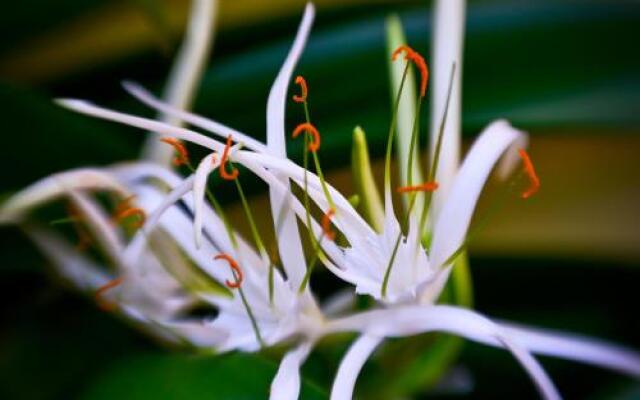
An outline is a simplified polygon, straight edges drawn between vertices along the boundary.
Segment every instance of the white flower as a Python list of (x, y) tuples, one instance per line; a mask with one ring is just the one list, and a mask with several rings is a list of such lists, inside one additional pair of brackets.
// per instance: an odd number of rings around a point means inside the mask
[[(226, 226), (222, 218), (204, 202), (206, 180), (220, 165), (224, 144), (201, 137), (201, 142), (214, 151), (200, 162), (193, 175), (184, 179), (160, 165), (138, 162), (106, 168), (83, 169), (56, 174), (40, 181), (15, 195), (0, 208), (0, 223), (19, 223), (51, 259), (61, 274), (81, 289), (101, 295), (99, 300), (117, 307), (117, 311), (137, 322), (142, 328), (167, 340), (222, 352), (233, 350), (252, 351), (287, 340), (296, 339), (301, 344), (285, 357), (271, 390), (272, 399), (296, 398), (300, 387), (299, 367), (309, 353), (324, 323), (324, 317), (309, 290), (298, 291), (306, 270), (295, 214), (287, 206), (291, 196), (287, 179), (268, 174), (260, 164), (254, 168), (273, 182), (271, 192), (274, 224), (279, 240), (279, 253), (286, 276), (273, 267), (263, 248), (256, 250)], [(27, 220), (32, 209), (61, 197), (67, 197), (79, 211), (78, 219), (92, 230), (96, 248), (107, 255), (107, 265), (102, 265), (71, 246), (64, 238), (46, 229), (30, 225)], [(268, 104), (268, 145), (258, 145), (277, 160), (284, 156), (284, 114), (287, 87), (311, 26), (315, 9), (308, 4), (297, 37), (272, 89)], [(109, 216), (109, 212), (92, 196), (95, 192), (106, 192), (128, 202), (127, 207), (148, 218), (130, 241)], [(180, 130), (176, 125), (180, 120), (164, 112), (165, 122), (149, 121), (133, 117), (128, 118), (153, 131)], [(184, 317), (191, 306), (202, 303), (215, 307), (218, 314), (205, 320)], [(191, 90), (174, 84), (172, 107), (184, 106)], [(199, 59), (187, 51), (181, 69), (190, 71), (187, 75), (197, 74)], [(223, 296), (210, 284), (209, 279), (232, 288), (230, 296)], [(195, 12), (193, 22), (204, 30), (208, 25)], [(203, 52), (202, 35), (192, 32), (198, 43), (196, 53)], [(339, 312), (343, 305), (333, 302), (327, 313)], [(165, 152), (159, 151), (149, 157), (167, 161)], [(237, 135), (248, 146), (259, 143), (245, 136)], [(211, 1), (200, 1), (198, 6), (210, 11)], [(230, 150), (229, 158), (236, 159), (237, 146)], [(84, 107), (83, 102), (66, 102), (70, 106)]]
[[(475, 312), (457, 307), (434, 305), (451, 271), (451, 257), (463, 245), (478, 197), (493, 167), (504, 156), (502, 173), (508, 172), (515, 164), (514, 147), (523, 146), (527, 137), (504, 121), (497, 121), (487, 127), (470, 150), (461, 167), (438, 175), (439, 183), (448, 189), (436, 202), (440, 204), (430, 216), (432, 240), (428, 250), (422, 246), (423, 226), (417, 217), (410, 218), (407, 236), (402, 235), (392, 207), (390, 182), (386, 181), (383, 231), (379, 234), (360, 216), (343, 195), (330, 186), (326, 188), (335, 204), (336, 214), (332, 221), (350, 244), (343, 249), (330, 241), (322, 241), (321, 246), (327, 257), (321, 260), (335, 275), (355, 285), (357, 292), (371, 295), (385, 305), (384, 309), (369, 311), (322, 323), (302, 311), (281, 326), (286, 335), (271, 327), (273, 340), (279, 340), (295, 332), (302, 332), (307, 338), (285, 357), (272, 387), (272, 397), (280, 398), (296, 397), (299, 389), (299, 369), (316, 339), (322, 335), (347, 331), (363, 332), (344, 358), (334, 384), (332, 399), (351, 398), (356, 378), (364, 362), (385, 337), (399, 337), (434, 331), (449, 332), (483, 343), (508, 349), (529, 373), (543, 397), (552, 399), (560, 397), (552, 382), (530, 352), (573, 359), (618, 370), (636, 377), (640, 376), (640, 358), (636, 353), (610, 345), (557, 333), (539, 331), (493, 322)], [(179, 110), (158, 100), (138, 86), (127, 84), (126, 88), (142, 102), (162, 112), (222, 137), (231, 136), (236, 143), (242, 143), (249, 151), (236, 148), (231, 157), (268, 183), (275, 226), (287, 279), (280, 290), (295, 292), (296, 285), (302, 282), (305, 269), (294, 215), (306, 224), (306, 210), (290, 192), (290, 180), (307, 189), (307, 194), (323, 210), (328, 210), (331, 203), (323, 191), (323, 181), (316, 175), (299, 167), (286, 158), (284, 120), (286, 90), (294, 65), (302, 50), (312, 19), (312, 6), (307, 6), (303, 21), (291, 51), (270, 93), (267, 110), (267, 145), (263, 144), (248, 136), (214, 121)], [(63, 100), (60, 104), (79, 112), (130, 125), (197, 144), (219, 153), (224, 149), (223, 143), (188, 129), (179, 128), (160, 122), (108, 110), (83, 101)], [(202, 183), (212, 168), (205, 165), (180, 188), (173, 187), (178, 197), (194, 187), (196, 219), (204, 218)], [(460, 1), (440, 1), (438, 5), (441, 15), (458, 15), (452, 21), (439, 21), (438, 26), (460, 31), (453, 37), (461, 37), (464, 3)], [(442, 163), (457, 165), (458, 142), (447, 129), (442, 151)], [(459, 89), (453, 91), (452, 121), (459, 120)], [(313, 219), (309, 228), (319, 237), (322, 229)], [(198, 221), (195, 225), (196, 238), (201, 234)], [(255, 254), (258, 265), (262, 258)]]

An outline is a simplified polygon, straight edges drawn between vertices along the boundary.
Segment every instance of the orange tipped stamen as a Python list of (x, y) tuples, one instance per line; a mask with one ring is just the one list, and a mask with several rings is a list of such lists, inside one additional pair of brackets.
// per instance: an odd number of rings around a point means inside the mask
[(185, 165), (189, 163), (189, 157), (187, 149), (181, 141), (177, 139), (172, 137), (163, 138), (159, 140), (170, 145), (174, 148), (177, 154), (175, 158), (174, 158), (172, 162), (174, 166), (178, 166)]
[(419, 70), (421, 75), (421, 80), (420, 93), (421, 97), (425, 97), (429, 74), (428, 68), (424, 59), (419, 53), (415, 51), (407, 45), (400, 45), (392, 54), (392, 61), (396, 60), (399, 54), (404, 53), (405, 55), (404, 59), (408, 61), (412, 61)]
[(133, 226), (135, 229), (139, 228), (143, 226), (146, 220), (146, 213), (140, 208), (131, 206), (131, 201), (135, 198), (135, 194), (124, 199), (117, 204), (114, 212), (113, 219), (117, 224), (128, 218), (133, 216), (137, 216), (137, 220)]
[(433, 181), (431, 182), (426, 182), (422, 184), (410, 186), (400, 187), (396, 188), (398, 193), (403, 193), (419, 191), (423, 191), (432, 192), (438, 189), (439, 186), (437, 182)]
[(297, 76), (295, 79), (295, 83), (299, 85), (301, 89), (301, 95), (295, 95), (293, 96), (293, 100), (298, 103), (302, 103), (306, 102), (308, 90), (306, 80), (301, 76)]
[(226, 166), (228, 159), (228, 155), (230, 148), (232, 144), (232, 137), (230, 134), (227, 138), (226, 145), (223, 152), (221, 160), (220, 171), (220, 175), (223, 179), (228, 180), (234, 180), (239, 176), (239, 171), (234, 168), (229, 174), (226, 170)]
[(322, 227), (324, 234), (327, 238), (328, 239), (332, 241), (335, 239), (335, 233), (331, 228), (330, 223), (331, 225), (331, 218), (335, 215), (335, 211), (332, 207), (323, 215), (322, 220)]
[(115, 216), (116, 221), (120, 222), (123, 220), (136, 215), (137, 219), (133, 226), (135, 229), (139, 228), (143, 226), (146, 220), (146, 214), (141, 208), (134, 207), (124, 210)]
[(102, 297), (106, 292), (115, 287), (119, 285), (123, 282), (123, 277), (119, 277), (112, 280), (97, 289), (94, 296), (98, 306), (101, 310), (109, 312), (114, 310), (118, 305), (105, 301)]
[(228, 262), (229, 266), (231, 267), (234, 272), (234, 276), (236, 280), (235, 282), (230, 281), (226, 279), (225, 284), (230, 288), (239, 288), (243, 280), (243, 275), (242, 271), (236, 261), (232, 257), (225, 253), (222, 253), (214, 257), (215, 260), (222, 259)]
[(301, 132), (305, 131), (312, 135), (312, 140), (308, 146), (309, 151), (315, 152), (319, 149), (320, 145), (320, 135), (317, 129), (310, 123), (300, 123), (294, 130), (291, 136), (295, 139)]
[(530, 197), (538, 191), (541, 185), (540, 180), (536, 173), (535, 169), (531, 160), (527, 152), (523, 149), (519, 149), (519, 154), (523, 162), (524, 170), (530, 181), (530, 185), (521, 195), (522, 199), (526, 199)]

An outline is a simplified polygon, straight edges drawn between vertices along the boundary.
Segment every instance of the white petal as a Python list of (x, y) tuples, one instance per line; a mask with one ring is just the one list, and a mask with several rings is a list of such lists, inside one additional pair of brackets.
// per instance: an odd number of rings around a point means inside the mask
[[(245, 159), (244, 166), (256, 175), (265, 181), (274, 192), (282, 194), (286, 191), (285, 184), (281, 183), (274, 175), (267, 171), (255, 162)], [(335, 244), (334, 242), (325, 240), (320, 244), (330, 257), (338, 262), (343, 261), (342, 253)], [(298, 199), (292, 196), (290, 204), (290, 209), (302, 222), (306, 224), (306, 211)], [(318, 238), (321, 235), (323, 231), (319, 224), (314, 219), (310, 219), (312, 224), (311, 229)]]
[(506, 323), (501, 323), (502, 328), (507, 335), (513, 338), (534, 353), (574, 360), (624, 373), (636, 378), (640, 378), (640, 354), (634, 350), (599, 340), (566, 333), (527, 327)]
[(552, 399), (560, 398), (549, 378), (536, 361), (529, 355), (527, 351), (516, 339), (512, 338), (496, 324), (481, 315), (470, 310), (452, 306), (410, 305), (412, 306), (396, 307), (391, 309), (370, 311), (333, 321), (328, 328), (329, 332), (350, 331), (365, 332), (373, 336), (382, 337), (401, 337), (436, 331), (445, 332), (457, 335), (486, 344), (509, 349), (526, 370), (545, 398)]
[[(374, 231), (359, 214), (342, 194), (327, 182), (325, 181), (328, 190), (338, 210), (333, 220), (340, 226), (349, 224), (351, 229), (346, 226), (344, 232), (347, 236), (351, 234), (356, 235), (368, 234)], [(273, 173), (283, 174), (294, 180), (302, 187), (306, 170), (287, 159), (274, 157), (269, 155), (243, 151), (239, 151), (234, 159), (245, 164), (248, 162), (253, 161), (268, 169)], [(308, 192), (310, 197), (322, 210), (326, 210), (329, 206), (322, 190), (322, 184), (318, 176), (310, 171), (306, 171)]]
[(141, 102), (155, 109), (180, 120), (187, 122), (191, 125), (204, 129), (221, 137), (226, 139), (230, 134), (235, 142), (241, 142), (249, 149), (262, 152), (266, 151), (266, 146), (258, 140), (220, 123), (204, 117), (173, 107), (168, 104), (163, 102), (156, 98), (144, 88), (137, 84), (132, 82), (123, 82), (123, 85), (126, 90)]
[(430, 82), (431, 100), (430, 153), (433, 158), (446, 103), (452, 65), (456, 62), (456, 69), (451, 94), (446, 123), (443, 134), (439, 162), (436, 177), (439, 187), (433, 195), (431, 218), (436, 222), (447, 198), (457, 170), (461, 151), (461, 112), (462, 62), (465, 26), (465, 0), (439, 0), (435, 2), (434, 40), (432, 51), (431, 69), (432, 77)]
[[(269, 153), (275, 156), (286, 157), (285, 126), (285, 111), (287, 96), (287, 89), (295, 66), (302, 52), (313, 21), (315, 12), (312, 4), (308, 3), (294, 43), (270, 91), (267, 107), (267, 145)], [(280, 181), (287, 186), (284, 193), (276, 191), (270, 191), (270, 201), (275, 231), (278, 238), (278, 246), (281, 260), (292, 287), (298, 287), (302, 281), (306, 271), (306, 265), (299, 232), (295, 216), (290, 209), (291, 194), (289, 188), (289, 181), (283, 176)]]
[(300, 390), (300, 368), (302, 364), (308, 356), (312, 347), (312, 342), (304, 342), (294, 349), (285, 355), (281, 362), (277, 373), (271, 385), (270, 394), (270, 399), (277, 400), (295, 400), (299, 398)]
[(194, 131), (178, 127), (151, 119), (136, 116), (111, 110), (98, 106), (87, 101), (74, 99), (59, 99), (55, 101), (60, 105), (74, 111), (84, 114), (107, 120), (121, 123), (163, 135), (191, 142), (210, 149), (222, 152), (225, 145), (213, 139)]
[(555, 386), (550, 378), (535, 358), (524, 348), (522, 346), (507, 335), (499, 335), (498, 338), (511, 352), (525, 369), (535, 384), (542, 398), (549, 400), (561, 399), (561, 397)]
[[(177, 109), (186, 109), (190, 107), (208, 57), (213, 35), (215, 30), (214, 23), (217, 14), (218, 0), (194, 0), (192, 4), (186, 34), (172, 68), (165, 90), (164, 96), (167, 102)], [(143, 157), (168, 166), (173, 154), (173, 148), (158, 141), (156, 135), (149, 134), (143, 152)], [(168, 113), (164, 113), (159, 117), (162, 121), (176, 126), (180, 126), (181, 121)]]
[(0, 208), (0, 223), (4, 223), (18, 220), (29, 210), (65, 194), (70, 190), (102, 190), (113, 191), (121, 197), (124, 198), (130, 195), (130, 192), (116, 180), (113, 176), (100, 170), (91, 168), (83, 168), (55, 174), (42, 179), (17, 193), (7, 200)]
[(440, 277), (434, 283), (426, 286), (422, 295), (422, 302), (433, 302), (439, 295), (450, 270), (449, 266), (443, 265), (448, 258), (461, 246), (465, 238), (478, 199), (488, 177), (494, 166), (505, 152), (513, 148), (515, 144), (521, 143), (525, 136), (523, 132), (517, 130), (502, 119), (489, 125), (476, 141), (469, 152), (456, 176), (452, 187), (446, 202), (442, 209), (434, 228), (430, 257), (432, 265), (436, 268), (444, 268)]
[(377, 347), (383, 340), (383, 338), (368, 335), (364, 334), (357, 339), (351, 346), (341, 362), (332, 386), (331, 396), (331, 400), (348, 400), (353, 398), (354, 387), (358, 376), (365, 363)]
[(286, 157), (285, 125), (285, 111), (287, 100), (287, 90), (295, 67), (303, 51), (314, 20), (315, 10), (312, 3), (307, 3), (302, 20), (299, 27), (293, 44), (271, 88), (268, 100), (267, 109), (267, 145), (270, 154), (283, 157)]

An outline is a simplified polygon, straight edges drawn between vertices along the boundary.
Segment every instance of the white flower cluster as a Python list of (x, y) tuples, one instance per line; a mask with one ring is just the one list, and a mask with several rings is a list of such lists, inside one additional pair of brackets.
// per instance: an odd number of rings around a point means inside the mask
[[(434, 112), (443, 125), (433, 125), (437, 173), (433, 177), (441, 188), (434, 193), (420, 193), (418, 210), (426, 205), (428, 219), (409, 208), (405, 233), (393, 210), (388, 167), (385, 179), (384, 204), (377, 229), (363, 218), (346, 197), (328, 183), (317, 168), (315, 174), (287, 159), (285, 113), (288, 87), (310, 31), (315, 8), (308, 4), (292, 47), (272, 87), (268, 98), (266, 144), (217, 122), (185, 111), (180, 102), (163, 102), (133, 83), (125, 83), (126, 91), (166, 117), (160, 121), (109, 110), (81, 100), (58, 100), (59, 104), (77, 112), (133, 126), (160, 136), (181, 152), (177, 163), (188, 164), (193, 173), (184, 178), (161, 163), (139, 161), (102, 168), (84, 168), (52, 175), (19, 192), (0, 207), (0, 223), (18, 223), (56, 267), (60, 274), (80, 289), (97, 294), (100, 304), (122, 314), (146, 331), (165, 340), (221, 352), (238, 350), (251, 352), (280, 343), (291, 343), (292, 349), (284, 357), (270, 391), (272, 399), (296, 399), (300, 390), (300, 367), (320, 338), (340, 332), (357, 332), (361, 335), (347, 352), (337, 372), (331, 395), (332, 399), (351, 399), (356, 379), (364, 363), (384, 338), (409, 336), (432, 331), (446, 332), (510, 351), (530, 376), (544, 399), (560, 398), (557, 389), (531, 353), (567, 358), (620, 371), (636, 378), (640, 377), (640, 356), (633, 351), (598, 341), (492, 321), (469, 309), (436, 303), (453, 267), (456, 253), (463, 248), (477, 200), (494, 166), (503, 158), (503, 172), (508, 172), (516, 163), (513, 150), (526, 144), (526, 135), (505, 121), (492, 122), (481, 134), (458, 169), (460, 104), (459, 70), (449, 76), (450, 63), (460, 61), (465, 3), (459, 0), (437, 1)], [(207, 188), (207, 180), (214, 172), (237, 184), (243, 203), (245, 199), (233, 165), (240, 165), (268, 184), (279, 263), (272, 262), (256, 230), (249, 208), (244, 207), (252, 227), (254, 245), (241, 237)], [(80, 221), (103, 257), (83, 252), (53, 230), (28, 222), (29, 211), (63, 196), (72, 203), (74, 220)], [(308, 285), (309, 271), (316, 262), (355, 287), (351, 292), (339, 294), (320, 306)], [(201, 146), (211, 152), (192, 168), (180, 141)], [(353, 312), (350, 305), (356, 293), (374, 297), (378, 306), (367, 311)], [(315, 258), (305, 259), (298, 220), (307, 228), (314, 244)], [(218, 311), (207, 317), (189, 316), (188, 310), (203, 303)], [(204, 46), (193, 46), (192, 53), (183, 54), (192, 70)], [(115, 215), (98, 195), (106, 193), (119, 200)], [(319, 138), (312, 135), (313, 126), (307, 121), (304, 144), (319, 145)], [(321, 222), (311, 216), (310, 206), (326, 212)], [(180, 126), (180, 122), (213, 134), (223, 141)], [(211, 29), (199, 12), (193, 24)], [(129, 231), (117, 221), (137, 221)], [(193, 73), (184, 72), (177, 79), (192, 81)], [(304, 200), (292, 192), (294, 186), (304, 190)], [(328, 238), (332, 224), (341, 239)], [(410, 192), (411, 207), (419, 195)], [(302, 95), (306, 104), (306, 83)]]

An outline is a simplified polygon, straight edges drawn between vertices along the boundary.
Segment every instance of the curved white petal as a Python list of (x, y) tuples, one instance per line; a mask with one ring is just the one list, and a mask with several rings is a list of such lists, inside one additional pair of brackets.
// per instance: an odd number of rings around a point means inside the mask
[(470, 310), (452, 306), (410, 305), (391, 309), (375, 310), (354, 315), (330, 322), (328, 332), (352, 331), (363, 332), (375, 337), (401, 337), (436, 331), (445, 332), (457, 335), (486, 344), (509, 349), (525, 369), (545, 398), (550, 399), (560, 398), (551, 381), (537, 362), (528, 353), (518, 340), (511, 337), (496, 324), (483, 316)]
[[(255, 162), (247, 160), (242, 164), (248, 169), (260, 178), (264, 180), (275, 193), (284, 193), (286, 190), (286, 186), (275, 177)], [(339, 249), (332, 241), (323, 240), (320, 244), (329, 256), (337, 262), (344, 265), (342, 252)], [(291, 211), (304, 223), (306, 223), (306, 211), (297, 199), (292, 196), (290, 206)], [(320, 237), (323, 232), (322, 228), (315, 220), (311, 219), (311, 229), (314, 233), (316, 237)], [(298, 289), (296, 285), (294, 289)]]
[[(275, 174), (283, 174), (294, 180), (298, 185), (303, 186), (305, 171), (307, 176), (307, 184), (309, 197), (323, 210), (327, 209), (329, 206), (322, 190), (322, 183), (317, 175), (304, 169), (287, 159), (275, 157), (269, 155), (243, 151), (238, 151), (235, 158), (239, 162), (244, 164), (249, 161), (253, 161), (268, 169)], [(338, 225), (349, 223), (352, 230), (345, 229), (345, 234), (366, 234), (373, 233), (373, 230), (359, 214), (344, 196), (335, 188), (325, 181), (328, 190), (338, 210), (334, 218)]]
[(634, 350), (599, 340), (571, 334), (536, 328), (531, 328), (504, 322), (500, 324), (508, 336), (514, 338), (525, 347), (538, 354), (573, 360), (617, 371), (640, 379), (640, 354)]
[(383, 340), (383, 338), (364, 334), (357, 339), (351, 346), (341, 362), (332, 386), (331, 396), (331, 400), (347, 400), (352, 399), (356, 380), (361, 370), (365, 363), (377, 347)]
[(528, 351), (512, 338), (507, 335), (500, 334), (496, 336), (514, 356), (520, 363), (529, 375), (536, 386), (542, 398), (549, 400), (559, 400), (561, 397), (553, 382), (536, 359)]
[[(315, 11), (312, 3), (307, 3), (302, 21), (295, 40), (283, 65), (270, 91), (267, 106), (267, 147), (270, 154), (280, 157), (286, 157), (285, 126), (285, 112), (288, 86), (295, 66), (304, 48), (314, 17)], [(278, 238), (278, 249), (283, 266), (293, 287), (298, 287), (302, 281), (306, 271), (306, 265), (295, 215), (290, 209), (290, 204), (292, 195), (289, 189), (289, 183), (286, 177), (280, 177), (281, 182), (286, 185), (287, 190), (283, 192), (270, 190), (270, 201), (275, 231)]]
[(178, 127), (151, 119), (145, 118), (111, 110), (94, 104), (85, 100), (73, 99), (57, 99), (56, 103), (71, 110), (84, 114), (111, 121), (120, 123), (175, 138), (191, 142), (210, 149), (222, 152), (225, 145), (211, 138), (194, 131)]
[[(191, 104), (208, 57), (215, 28), (214, 24), (217, 14), (218, 0), (194, 0), (192, 2), (186, 34), (172, 68), (165, 90), (164, 96), (167, 102), (177, 109), (188, 109)], [(148, 137), (143, 150), (143, 157), (168, 166), (173, 154), (173, 149), (158, 141), (152, 132)], [(168, 113), (162, 113), (159, 118), (172, 125), (179, 126), (181, 122), (178, 118)]]
[(36, 182), (12, 196), (0, 208), (0, 223), (4, 223), (19, 220), (23, 214), (29, 211), (29, 210), (65, 194), (70, 190), (105, 190), (112, 191), (124, 198), (130, 195), (130, 191), (123, 186), (112, 176), (104, 171), (92, 168), (81, 168), (51, 175)]
[(158, 99), (141, 86), (133, 82), (126, 81), (122, 83), (126, 90), (137, 99), (143, 103), (159, 111), (199, 128), (204, 129), (225, 139), (231, 134), (234, 141), (241, 142), (249, 149), (262, 152), (266, 151), (266, 145), (252, 137), (220, 123), (193, 113), (188, 112), (174, 107)]
[(525, 134), (514, 128), (507, 122), (502, 119), (489, 125), (476, 141), (469, 152), (456, 176), (448, 197), (435, 224), (430, 256), (431, 263), (436, 268), (442, 268), (441, 275), (432, 282), (426, 285), (421, 296), (423, 302), (433, 302), (439, 295), (450, 271), (450, 266), (443, 265), (447, 260), (463, 243), (477, 202), (487, 179), (495, 165), (505, 152), (525, 140)]
[(302, 364), (308, 356), (313, 346), (312, 342), (304, 342), (285, 355), (281, 362), (277, 373), (271, 385), (270, 394), (270, 399), (277, 400), (295, 400), (299, 398), (300, 388), (300, 368)]

